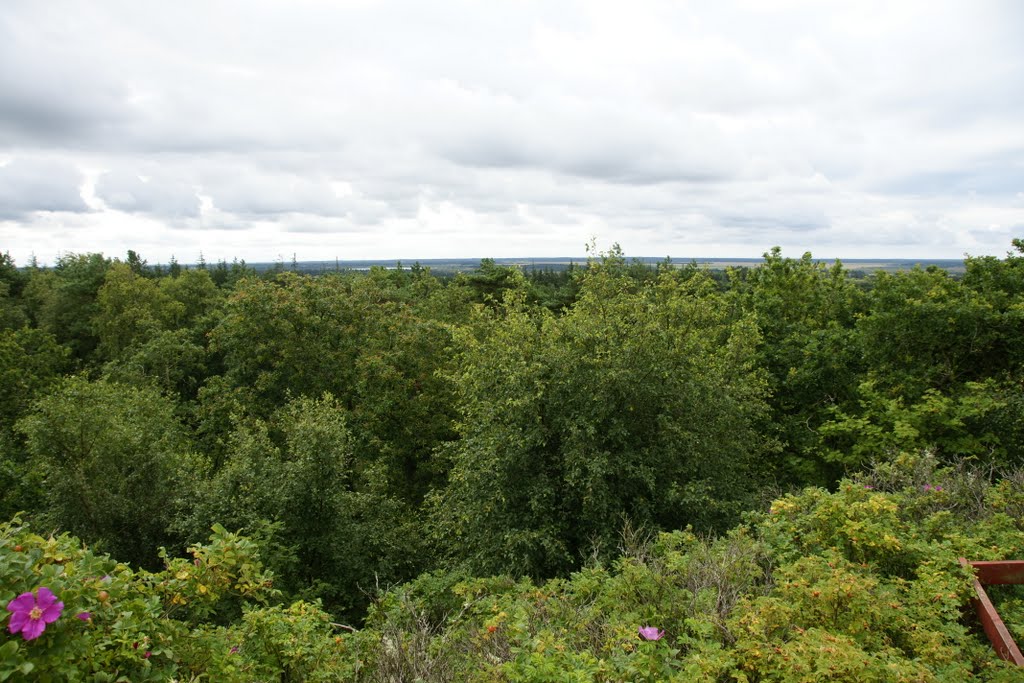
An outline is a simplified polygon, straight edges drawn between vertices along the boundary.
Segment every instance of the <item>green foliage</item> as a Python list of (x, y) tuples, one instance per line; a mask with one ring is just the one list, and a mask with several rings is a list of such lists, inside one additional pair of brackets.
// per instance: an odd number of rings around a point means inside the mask
[(0, 331), (18, 329), (22, 327), (28, 322), (28, 318), (19, 299), (27, 279), (17, 268), (13, 260), (7, 252), (0, 253)]
[(163, 330), (169, 329), (173, 323), (184, 315), (184, 305), (175, 301), (165, 293), (156, 281), (138, 275), (129, 265), (116, 262), (107, 270), (104, 282), (97, 295), (97, 313), (94, 319), (95, 332), (99, 340), (99, 351), (105, 359), (119, 359), (128, 350), (144, 343)]
[[(954, 558), (992, 559), (1022, 554), (1024, 421), (1024, 241), (1007, 258), (968, 258), (962, 280), (934, 268), (855, 279), (843, 267), (769, 251), (761, 267), (723, 274), (627, 261), (619, 247), (565, 273), (524, 273), (485, 260), (477, 272), (443, 281), (417, 266), (308, 277), (278, 267), (257, 279), (245, 263), (151, 268), (133, 251), (123, 263), (98, 254), (66, 255), (52, 270), (20, 269), (0, 255), (0, 513), (21, 510), (39, 527), (66, 531), (147, 568), (135, 570), (83, 551), (76, 540), (8, 530), (32, 554), (0, 552), (0, 591), (28, 591), (42, 575), (73, 604), (90, 604), (111, 619), (56, 623), (40, 641), (0, 638), (0, 677), (114, 680), (747, 680), (998, 680), (1009, 675), (961, 620), (966, 581)], [(821, 485), (784, 497), (719, 539), (694, 535), (725, 530), (772, 490)], [(426, 569), (431, 571), (373, 603), (365, 630), (339, 634), (333, 617), (358, 626), (376, 595)], [(993, 594), (1019, 632), (1021, 593), (1009, 588)], [(180, 559), (157, 548), (204, 540), (213, 526), (214, 538)], [(641, 640), (636, 629), (648, 624), (668, 632), (660, 641)], [(116, 590), (93, 584), (107, 574)]]
[(956, 458), (973, 457), (993, 462), (1007, 462), (1007, 447), (1016, 452), (1016, 444), (1003, 444), (1000, 432), (986, 429), (998, 415), (1011, 407), (993, 380), (982, 382), (968, 382), (961, 386), (958, 396), (949, 397), (934, 389), (926, 390), (919, 400), (907, 406), (902, 398), (886, 397), (870, 380), (861, 384), (858, 391), (859, 399), (856, 413), (851, 414), (839, 407), (832, 408), (831, 419), (820, 427), (819, 431), (826, 444), (833, 446), (824, 456), (851, 468), (858, 468), (874, 460), (889, 458), (902, 451), (913, 451), (931, 447), (949, 462)]
[(201, 383), (206, 374), (208, 356), (204, 347), (192, 341), (192, 335), (186, 330), (179, 330), (156, 332), (152, 337), (122, 355), (120, 359), (106, 364), (103, 368), (104, 376), (114, 382), (139, 386), (152, 385), (167, 394), (176, 395), (179, 401), (185, 402), (195, 398)]
[(6, 283), (0, 282), (0, 331), (20, 329), (28, 324), (28, 318), (20, 303), (9, 295), (9, 287)]
[(991, 257), (970, 258), (966, 259), (966, 271), (963, 281), (965, 286), (981, 294), (990, 304), (995, 314), (987, 323), (996, 327), (997, 336), (996, 343), (986, 351), (996, 356), (989, 361), (1018, 368), (1024, 363), (1024, 351), (1012, 340), (1019, 339), (1024, 332), (1024, 240), (1014, 239), (1013, 243), (1016, 253), (1010, 252), (1004, 260)]
[(155, 549), (169, 540), (166, 530), (173, 516), (172, 504), (177, 498), (177, 482), (192, 465), (185, 433), (174, 416), (174, 404), (149, 387), (136, 388), (105, 382), (92, 382), (82, 376), (67, 377), (50, 393), (37, 401), (32, 412), (17, 423), (16, 429), (25, 436), (28, 451), (42, 476), (45, 505), (36, 510), (52, 523), (106, 549), (118, 558), (150, 566), (155, 559)]
[[(611, 567), (593, 566), (541, 585), (499, 577), (459, 581), (434, 574), (390, 593), (374, 607), (365, 632), (347, 639), (351, 658), (364, 666), (353, 680), (579, 681), (799, 681), (822, 680), (891, 681), (1011, 681), (1020, 674), (997, 657), (983, 635), (964, 623), (964, 610), (972, 593), (968, 576), (956, 560), (962, 554), (977, 560), (1019, 556), (1024, 550), (1024, 479), (1019, 471), (993, 483), (979, 471), (940, 469), (933, 458), (906, 456), (855, 481), (845, 480), (835, 494), (813, 488), (775, 500), (769, 512), (752, 514), (747, 524), (716, 540), (702, 540), (687, 531), (661, 535), (653, 544), (632, 532), (622, 542), (631, 550)], [(647, 641), (638, 636), (638, 628), (650, 625), (666, 632), (663, 640)], [(1017, 605), (1013, 595), (1002, 600), (1013, 616)]]
[(0, 515), (6, 518), (18, 511), (36, 507), (42, 494), (39, 477), (30, 464), (30, 457), (21, 438), (13, 429), (15, 422), (26, 413), (36, 397), (48, 390), (69, 366), (69, 349), (58, 344), (53, 336), (40, 330), (25, 327), (17, 330), (0, 330)]
[(0, 253), (0, 283), (7, 285), (7, 290), (12, 296), (16, 296), (20, 294), (26, 282), (26, 277), (17, 267), (13, 259), (7, 251)]
[(261, 417), (267, 417), (292, 396), (318, 397), (328, 391), (348, 410), (361, 459), (380, 462), (397, 494), (414, 502), (421, 498), (437, 473), (429, 454), (438, 442), (451, 438), (452, 402), (448, 386), (436, 373), (447, 364), (446, 348), (450, 341), (448, 323), (460, 301), (452, 301), (428, 273), (396, 277), (378, 270), (366, 277), (331, 275), (314, 278), (284, 272), (273, 281), (245, 281), (227, 301), (227, 314), (211, 334), (212, 350), (224, 356), (225, 380), (209, 398), (223, 395), (229, 387), (252, 393), (248, 408)]
[(69, 349), (60, 345), (52, 335), (43, 331), (26, 327), (16, 330), (0, 330), (0, 423), (10, 425), (25, 412), (36, 396), (54, 383), (69, 367)]
[(85, 254), (67, 254), (59, 258), (53, 271), (34, 271), (26, 287), (25, 296), (31, 302), (30, 311), (39, 327), (55, 336), (59, 342), (70, 347), (76, 359), (88, 360), (100, 342), (93, 329), (93, 322), (98, 310), (97, 298), (111, 264), (110, 260), (97, 253)]
[(277, 606), (265, 609), (251, 609), (246, 611), (239, 632), (246, 645), (239, 649), (248, 680), (271, 680), (321, 682), (325, 683), (350, 679), (351, 663), (340, 659), (341, 638), (334, 635), (329, 617), (317, 604), (298, 601), (287, 607)]
[(973, 456), (1003, 463), (1019, 463), (1024, 455), (1019, 445), (1024, 429), (1021, 402), (1022, 357), (1015, 341), (1024, 330), (1021, 299), (1024, 286), (1020, 257), (967, 259), (967, 275), (961, 281), (936, 268), (892, 274), (880, 273), (868, 281), (865, 293), (837, 264), (830, 269), (814, 263), (806, 253), (802, 260), (783, 259), (775, 248), (760, 268), (734, 273), (732, 292), (742, 309), (755, 311), (764, 339), (759, 358), (771, 377), (773, 423), (782, 441), (784, 457), (777, 475), (784, 481), (830, 483), (840, 472), (901, 449), (935, 448), (947, 458)]
[(455, 415), (453, 390), (442, 374), (449, 368), (453, 321), (463, 314), (464, 301), (439, 287), (439, 283), (425, 272), (409, 275), (408, 282), (398, 281), (402, 288), (398, 289), (380, 273), (355, 283), (353, 294), (362, 304), (366, 312), (355, 363), (355, 382), (347, 391), (354, 433), (359, 451), (382, 468), (389, 489), (397, 496), (416, 505), (445, 472), (431, 454), (438, 445), (456, 438), (452, 426)]
[(53, 270), (33, 269), (29, 275), (21, 296), (21, 302), (23, 309), (29, 318), (30, 324), (34, 327), (40, 327), (45, 321), (45, 314), (52, 305), (55, 295), (56, 275)]
[(783, 258), (779, 247), (764, 254), (764, 263), (756, 269), (730, 271), (730, 296), (742, 310), (755, 316), (762, 336), (757, 358), (769, 377), (772, 430), (776, 430), (783, 447), (783, 455), (774, 474), (782, 480), (794, 483), (827, 483), (835, 477), (836, 470), (820, 459), (820, 438), (816, 428), (826, 420), (829, 407), (846, 402), (856, 386), (862, 363), (858, 340), (853, 333), (854, 317), (864, 309), (863, 295), (838, 261), (831, 267), (814, 261), (808, 252), (799, 259)]
[(506, 291), (524, 290), (526, 281), (518, 267), (498, 266), (491, 258), (484, 258), (476, 271), (462, 277), (461, 281), (473, 291), (473, 301), (477, 303), (485, 303), (496, 306), (504, 299)]
[(577, 299), (579, 291), (579, 280), (576, 266), (571, 263), (567, 269), (559, 271), (549, 269), (539, 270), (532, 268), (525, 273), (530, 285), (531, 296), (542, 306), (556, 312), (567, 310)]
[(176, 278), (151, 279), (139, 274), (130, 265), (115, 262), (107, 273), (105, 282), (98, 295), (98, 312), (94, 320), (101, 356), (109, 361), (105, 368), (106, 374), (117, 381), (139, 385), (152, 384), (185, 400), (193, 399), (206, 374), (205, 331), (214, 325), (206, 320), (222, 302), (220, 294), (206, 270), (186, 271)]
[(218, 288), (224, 288), (229, 289), (234, 287), (239, 281), (255, 277), (256, 273), (253, 269), (247, 266), (244, 260), (235, 259), (230, 265), (224, 260), (219, 261), (210, 272), (211, 278)]
[(189, 270), (182, 272), (177, 278), (163, 278), (159, 280), (160, 290), (179, 306), (172, 309), (176, 317), (171, 320), (171, 329), (191, 329), (203, 324), (204, 318), (218, 311), (223, 302), (223, 294), (217, 287), (209, 272), (205, 270)]
[(315, 605), (299, 603), (286, 608), (268, 603), (276, 597), (272, 576), (264, 571), (254, 543), (216, 526), (208, 543), (189, 548), (189, 558), (166, 559), (166, 565), (156, 573), (133, 569), (85, 548), (71, 536), (39, 537), (17, 519), (0, 525), (0, 603), (5, 605), (16, 596), (45, 585), (64, 603), (62, 614), (36, 639), (28, 642), (4, 629), (0, 639), (0, 680), (136, 681), (203, 680), (238, 683), (284, 676), (281, 680), (340, 680), (345, 670), (331, 653), (337, 649), (326, 614)]
[[(249, 680), (596, 681), (791, 681), (822, 680), (895, 681), (1012, 681), (1018, 672), (997, 657), (983, 637), (962, 622), (971, 584), (955, 558), (990, 559), (1024, 552), (1024, 477), (1017, 471), (993, 483), (977, 471), (938, 469), (933, 458), (907, 456), (875, 470), (861, 480), (844, 482), (835, 494), (812, 488), (774, 501), (769, 512), (752, 515), (747, 524), (714, 541), (686, 531), (651, 538), (627, 529), (621, 540), (627, 554), (608, 567), (598, 564), (541, 584), (504, 577), (477, 579), (435, 572), (389, 592), (373, 607), (365, 629), (341, 631), (315, 603), (274, 604), (274, 579), (264, 571), (254, 543), (216, 526), (208, 543), (189, 548), (189, 557), (166, 559), (164, 568), (151, 574), (98, 556), (67, 535), (47, 538), (35, 535), (18, 520), (0, 526), (0, 603), (44, 585), (64, 603), (63, 614), (35, 641), (0, 634), (0, 677), (70, 680)], [(1010, 619), (1018, 615), (1018, 595), (996, 595)], [(642, 625), (665, 632), (663, 639), (648, 642), (637, 634)]]
[(584, 277), (579, 301), (563, 318), (527, 307), (522, 294), (511, 294), (497, 311), (482, 309), (470, 329), (459, 332), (459, 373), (451, 378), (459, 390), (459, 440), (446, 452), (453, 465), (448, 487), (433, 499), (435, 533), (458, 559), (467, 561), (475, 571), (555, 575), (577, 565), (595, 545), (607, 553), (625, 517), (641, 525), (673, 528), (692, 523), (704, 528), (721, 527), (741, 509), (755, 457), (766, 448), (752, 427), (761, 410), (762, 386), (751, 359), (757, 333), (747, 321), (732, 322), (705, 278), (682, 281), (666, 272), (655, 282), (639, 285), (615, 261), (592, 265)]
[(298, 398), (285, 405), (269, 423), (258, 419), (237, 423), (229, 443), (225, 462), (207, 481), (197, 483), (188, 500), (192, 512), (180, 523), (192, 538), (215, 521), (256, 534), (266, 533), (265, 546), (273, 549), (267, 562), (283, 576), (281, 586), (294, 594), (323, 599), (333, 610), (344, 612), (363, 608), (377, 581), (388, 583), (409, 578), (423, 566), (424, 550), (417, 537), (412, 510), (389, 495), (376, 470), (355, 471), (351, 437), (343, 409), (331, 395), (325, 395), (320, 399)]
[(866, 360), (876, 377), (908, 399), (916, 400), (929, 388), (945, 391), (959, 383), (991, 376), (1006, 366), (997, 350), (1004, 342), (1000, 325), (995, 323), (999, 315), (989, 298), (938, 269), (930, 268), (891, 275), (881, 272), (874, 281), (867, 313), (858, 320), (858, 329), (863, 338), (862, 348)]
[(229, 381), (235, 386), (246, 386), (253, 390), (262, 414), (267, 415), (286, 401), (287, 395), (316, 396), (336, 388), (345, 390), (354, 384), (354, 361), (358, 351), (359, 331), (367, 311), (353, 300), (348, 281), (331, 276), (315, 279), (284, 272), (273, 281), (251, 280), (241, 283), (227, 302), (225, 315), (210, 337), (213, 350), (223, 355)]
[(974, 560), (1013, 558), (1024, 553), (1024, 518), (1013, 514), (1024, 511), (1024, 489), (1015, 475), (993, 484), (982, 472), (964, 468), (943, 470), (933, 456), (902, 454), (891, 462), (877, 466), (856, 481), (846, 481), (834, 495), (815, 489), (774, 501), (771, 514), (760, 523), (764, 535), (776, 552), (791, 560), (810, 554), (834, 551), (853, 563), (868, 563), (888, 575), (910, 577), (914, 567), (926, 563), (940, 548), (949, 553), (946, 562), (953, 562), (962, 555)]

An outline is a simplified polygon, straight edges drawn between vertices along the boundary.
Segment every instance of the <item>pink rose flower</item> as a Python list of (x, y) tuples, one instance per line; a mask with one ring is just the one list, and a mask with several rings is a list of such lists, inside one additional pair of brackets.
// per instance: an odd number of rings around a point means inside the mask
[(647, 626), (638, 628), (639, 635), (646, 640), (651, 641), (659, 640), (665, 635), (664, 631), (652, 626)]
[(21, 632), (24, 640), (32, 640), (38, 637), (45, 631), (46, 625), (57, 620), (61, 615), (64, 605), (47, 587), (40, 587), (33, 592), (27, 592), (10, 601), (5, 608), (12, 613), (8, 628), (11, 634)]

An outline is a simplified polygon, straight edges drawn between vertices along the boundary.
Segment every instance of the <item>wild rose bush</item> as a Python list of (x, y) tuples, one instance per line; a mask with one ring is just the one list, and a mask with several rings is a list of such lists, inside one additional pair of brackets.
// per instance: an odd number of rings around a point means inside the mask
[[(777, 498), (767, 511), (749, 514), (744, 525), (715, 540), (681, 530), (649, 538), (634, 532), (624, 539), (625, 554), (609, 566), (596, 563), (565, 578), (542, 583), (507, 577), (471, 578), (457, 571), (430, 573), (386, 593), (374, 604), (364, 629), (340, 631), (315, 603), (278, 604), (272, 577), (263, 570), (254, 543), (216, 526), (208, 544), (190, 548), (190, 557), (169, 559), (161, 572), (138, 571), (83, 548), (73, 537), (39, 537), (18, 520), (0, 526), (0, 605), (46, 587), (64, 607), (34, 640), (6, 628), (0, 637), (0, 679), (117, 680), (475, 681), (484, 682), (587, 681), (951, 681), (1020, 681), (1020, 670), (998, 659), (971, 617), (969, 575), (956, 560), (1024, 558), (1024, 472), (993, 478), (963, 467), (944, 469), (927, 456), (903, 456), (841, 484), (835, 493), (813, 488)], [(993, 593), (1003, 617), (1015, 634), (1024, 622), (1024, 603), (1017, 589)]]
[[(165, 558), (165, 569), (158, 572), (137, 570), (86, 549), (70, 535), (43, 537), (17, 519), (0, 525), (0, 604), (16, 607), (0, 613), (5, 618), (0, 643), (0, 680), (165, 681), (169, 680), (252, 681), (268, 671), (292, 673), (299, 680), (333, 680), (328, 653), (337, 648), (326, 613), (313, 604), (300, 603), (284, 609), (268, 604), (278, 598), (271, 575), (263, 570), (254, 543), (216, 526), (208, 544), (191, 547), (189, 558)], [(24, 625), (28, 603), (25, 593), (49, 604), (48, 620), (39, 620), (31, 633), (9, 627)], [(300, 650), (281, 649), (282, 631), (310, 642)], [(63, 604), (58, 614), (48, 596)], [(265, 636), (268, 629), (275, 629), (275, 639)]]
[[(970, 578), (957, 562), (958, 555), (976, 559), (1024, 559), (1024, 478), (1017, 472), (994, 480), (965, 468), (943, 469), (928, 455), (903, 457), (841, 484), (836, 492), (812, 488), (776, 499), (768, 511), (748, 515), (747, 523), (718, 540), (702, 539), (687, 531), (663, 534), (649, 544), (637, 544), (611, 567), (594, 566), (542, 585), (508, 578), (449, 580), (435, 573), (395, 590), (376, 605), (366, 630), (346, 639), (350, 660), (364, 663), (356, 679), (363, 681), (808, 681), (1020, 681), (1021, 671), (997, 658), (972, 616)], [(1011, 630), (1024, 622), (1019, 595), (1010, 591), (998, 605)]]

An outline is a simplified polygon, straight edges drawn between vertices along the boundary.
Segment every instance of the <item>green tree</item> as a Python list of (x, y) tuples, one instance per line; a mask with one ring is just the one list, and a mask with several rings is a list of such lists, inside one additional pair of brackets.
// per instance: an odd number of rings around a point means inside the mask
[(232, 385), (250, 387), (259, 401), (259, 414), (267, 416), (278, 406), (283, 405), (289, 392), (295, 395), (317, 396), (326, 391), (335, 392), (343, 401), (354, 382), (355, 357), (358, 353), (361, 327), (370, 312), (353, 300), (348, 280), (329, 276), (313, 278), (283, 272), (274, 281), (250, 280), (242, 282), (226, 303), (226, 311), (219, 324), (211, 333), (211, 348), (223, 356), (227, 379)]
[(856, 321), (857, 346), (867, 368), (853, 399), (830, 408), (831, 417), (819, 431), (826, 439), (828, 457), (848, 465), (858, 465), (871, 458), (885, 458), (900, 450), (929, 446), (945, 458), (977, 457), (999, 465), (1017, 464), (1024, 459), (1024, 448), (1020, 444), (1024, 429), (1024, 355), (1019, 340), (1024, 331), (1024, 258), (1011, 252), (1004, 261), (993, 257), (968, 258), (962, 281), (937, 268), (876, 276), (869, 294), (867, 311)]
[(458, 290), (450, 291), (441, 287), (437, 280), (424, 271), (400, 274), (395, 271), (376, 271), (353, 282), (352, 294), (365, 314), (355, 363), (354, 384), (351, 388), (351, 417), (360, 450), (381, 465), (394, 494), (417, 505), (426, 493), (445, 473), (432, 454), (437, 445), (457, 438), (451, 426), (456, 417), (452, 387), (444, 376), (451, 365), (452, 328), (468, 309)]
[(44, 327), (45, 312), (54, 306), (56, 280), (56, 276), (52, 269), (35, 269), (30, 272), (21, 296), (23, 309), (29, 318), (29, 324), (35, 327)]
[(2, 252), (0, 255), (0, 282), (5, 283), (8, 287), (9, 291), (12, 296), (19, 296), (27, 280), (25, 276), (17, 267), (14, 260), (9, 254), (9, 252)]
[(67, 254), (59, 258), (56, 266), (50, 271), (38, 271), (33, 274), (26, 288), (25, 296), (31, 300), (30, 311), (38, 326), (54, 335), (62, 343), (70, 347), (75, 358), (89, 361), (99, 342), (94, 327), (94, 319), (97, 313), (97, 297), (111, 263), (99, 253), (85, 254)]
[(864, 358), (875, 381), (908, 400), (916, 400), (928, 389), (947, 391), (967, 381), (976, 381), (993, 375), (1005, 367), (1005, 357), (993, 352), (1002, 345), (1000, 325), (996, 324), (998, 313), (989, 299), (936, 267), (895, 274), (880, 273), (876, 276), (870, 294), (868, 310), (857, 322)]
[(214, 323), (205, 319), (212, 315), (219, 317), (220, 308), (223, 303), (223, 295), (213, 280), (209, 271), (204, 269), (183, 271), (177, 278), (162, 278), (159, 283), (161, 291), (172, 300), (180, 304), (181, 308), (176, 311), (177, 316), (170, 322), (172, 329), (182, 328), (199, 329), (204, 337)]
[(962, 283), (968, 289), (981, 295), (992, 306), (993, 314), (988, 322), (996, 332), (994, 342), (985, 350), (987, 362), (1004, 368), (1019, 375), (1024, 365), (1024, 350), (1018, 342), (1024, 335), (1024, 239), (1014, 239), (1014, 252), (1009, 252), (1003, 260), (992, 257), (970, 257), (965, 260), (966, 270)]
[(17, 329), (26, 324), (28, 320), (20, 300), (21, 295), (28, 278), (17, 268), (14, 261), (7, 252), (0, 253), (0, 330), (7, 329)]
[(991, 464), (1007, 464), (1008, 459), (1015, 459), (1020, 448), (1014, 443), (1004, 443), (1006, 432), (998, 427), (1012, 405), (995, 381), (967, 382), (953, 393), (945, 393), (930, 388), (917, 400), (910, 401), (880, 390), (869, 380), (858, 386), (856, 405), (833, 407), (830, 419), (820, 426), (824, 457), (850, 470), (856, 470), (877, 461), (887, 461), (902, 453), (931, 449), (948, 462), (969, 458), (986, 460)]
[(37, 395), (49, 388), (69, 367), (69, 349), (59, 344), (52, 335), (44, 331), (27, 327), (15, 330), (0, 330), (0, 424), (8, 427), (25, 413)]
[(188, 402), (197, 398), (198, 389), (208, 373), (207, 367), (208, 355), (204, 348), (192, 341), (192, 336), (187, 329), (158, 331), (145, 341), (136, 345), (117, 359), (106, 364), (103, 369), (104, 375), (113, 381), (124, 384), (157, 386), (163, 392), (175, 395), (180, 402)]
[(16, 330), (0, 330), (0, 517), (8, 517), (21, 510), (36, 509), (41, 492), (39, 473), (34, 467), (20, 435), (13, 431), (14, 423), (27, 412), (35, 399), (49, 389), (70, 366), (70, 349), (60, 345), (52, 335), (41, 330), (24, 327)]
[(854, 328), (856, 318), (864, 310), (863, 295), (838, 261), (831, 266), (814, 261), (810, 252), (797, 259), (783, 257), (779, 247), (764, 254), (764, 261), (758, 268), (730, 271), (731, 297), (737, 304), (740, 312), (754, 315), (761, 333), (761, 343), (758, 349), (759, 364), (768, 371), (772, 427), (784, 450), (775, 475), (785, 482), (827, 484), (842, 473), (822, 460), (819, 426), (829, 418), (831, 407), (851, 400), (863, 371), (859, 341)]
[(174, 403), (150, 388), (89, 381), (80, 375), (64, 379), (53, 392), (36, 401), (34, 410), (16, 424), (16, 429), (25, 436), (28, 451), (42, 472), (45, 497), (38, 512), (56, 526), (81, 536), (86, 542), (98, 544), (120, 559), (154, 566), (157, 548), (172, 541), (166, 530), (173, 516), (172, 504), (178, 497), (178, 480), (193, 466), (185, 433), (174, 415)]
[(709, 278), (680, 279), (666, 270), (654, 282), (642, 283), (631, 277), (616, 254), (588, 268), (577, 303), (563, 318), (526, 306), (522, 292), (511, 293), (497, 312), (481, 311), (474, 327), (459, 334), (459, 366), (453, 379), (458, 389), (460, 440), (446, 451), (452, 467), (449, 486), (432, 498), (434, 530), (455, 558), (466, 561), (475, 571), (554, 575), (575, 567), (594, 546), (612, 551), (625, 518), (642, 527), (674, 528), (691, 524), (703, 529), (719, 528), (737, 515), (758, 471), (754, 461), (767, 450), (754, 425), (763, 415), (763, 385), (753, 364), (758, 332), (750, 320), (733, 321)]
[[(445, 290), (428, 274), (410, 276), (378, 269), (367, 275), (324, 275), (316, 278), (283, 272), (274, 281), (252, 280), (242, 282), (226, 302), (226, 314), (211, 334), (211, 349), (223, 357), (224, 378), (218, 389), (204, 392), (209, 406), (238, 389), (254, 400), (246, 410), (264, 419), (292, 396), (316, 397), (328, 391), (349, 411), (363, 457), (383, 463), (388, 480), (394, 483), (400, 496), (414, 501), (421, 497), (438, 471), (430, 465), (430, 453), (438, 442), (452, 437), (450, 423), (454, 415), (449, 387), (436, 371), (449, 361), (445, 350), (450, 341), (449, 322), (465, 309), (465, 303)], [(204, 414), (223, 423), (224, 412), (213, 410)]]
[(103, 286), (98, 290), (96, 306), (97, 312), (94, 321), (94, 328), (99, 341), (98, 351), (107, 360), (118, 359), (128, 351), (142, 345), (161, 331), (169, 328), (184, 315), (184, 305), (168, 296), (156, 282), (136, 274), (130, 265), (114, 262), (106, 273)]
[(478, 303), (488, 303), (492, 305), (497, 305), (501, 302), (504, 292), (510, 289), (523, 288), (525, 282), (519, 269), (511, 266), (499, 266), (492, 258), (485, 258), (480, 261), (479, 269), (461, 277), (460, 284), (467, 286), (474, 292), (473, 300)]
[(144, 277), (149, 277), (151, 273), (146, 260), (141, 257), (138, 253), (130, 249), (127, 252), (126, 260), (125, 262), (134, 274)]
[(241, 420), (234, 426), (223, 467), (194, 493), (191, 514), (179, 524), (197, 536), (215, 520), (232, 527), (269, 535), (265, 543), (272, 549), (267, 561), (282, 578), (278, 585), (295, 595), (323, 599), (332, 610), (355, 615), (365, 609), (368, 595), (377, 580), (387, 583), (410, 578), (423, 567), (424, 555), (412, 510), (387, 494), (375, 469), (359, 470), (344, 408), (329, 394), (318, 399), (296, 398), (280, 409), (270, 421)]
[(0, 330), (11, 330), (20, 328), (26, 325), (29, 321), (28, 317), (24, 311), (20, 301), (10, 295), (10, 288), (8, 283), (0, 281)]

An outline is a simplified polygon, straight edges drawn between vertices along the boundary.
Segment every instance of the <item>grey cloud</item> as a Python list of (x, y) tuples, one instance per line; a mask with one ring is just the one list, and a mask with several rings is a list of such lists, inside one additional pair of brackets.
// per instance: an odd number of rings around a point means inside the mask
[(285, 229), (287, 233), (312, 234), (312, 235), (321, 234), (358, 233), (371, 231), (373, 226), (363, 222), (352, 220), (346, 217), (339, 218), (305, 215), (288, 216)]
[(629, 184), (644, 184), (679, 181), (702, 182), (727, 179), (739, 173), (741, 165), (736, 150), (714, 125), (699, 121), (688, 113), (671, 114), (640, 103), (598, 101), (590, 102), (570, 97), (546, 97), (533, 100), (523, 100), (442, 84), (434, 94), (441, 109), (452, 109), (457, 125), (439, 122), (431, 133), (434, 148), (442, 157), (460, 165), (487, 168), (529, 168)]
[(0, 219), (21, 219), (34, 212), (40, 211), (51, 212), (63, 211), (72, 212), (86, 212), (90, 210), (81, 196), (81, 186), (84, 181), (83, 174), (74, 166), (63, 161), (17, 158), (4, 166), (0, 166)]
[[(775, 242), (820, 240), (860, 250), (866, 233), (887, 247), (887, 227), (935, 253), (984, 244), (1005, 252), (1005, 232), (1020, 225), (1024, 143), (1024, 58), (1019, 3), (983, 0), (973, 3), (885, 2), (830, 4), (799, 2), (650, 3), (633, 6), (610, 0), (415, 3), (410, 0), (246, 3), (243, 23), (234, 4), (183, 0), (160, 8), (123, 0), (4, 0), (0, 16), (0, 160), (16, 159), (0, 171), (1, 212), (59, 236), (70, 215), (31, 214), (48, 206), (82, 210), (75, 167), (112, 170), (98, 178), (95, 195), (114, 211), (80, 215), (77, 223), (110, 237), (158, 229), (167, 241), (221, 240), (270, 257), (295, 242), (357, 244), (384, 257), (393, 249), (488, 251), (529, 231), (550, 230), (546, 245), (559, 254), (597, 232), (655, 253), (678, 252), (675, 244), (711, 245), (731, 254), (760, 252)], [(25, 154), (65, 165), (31, 177), (20, 160)], [(431, 236), (459, 234), (455, 245), (433, 242)]]
[(0, 140), (12, 144), (29, 141), (53, 144), (78, 143), (95, 136), (100, 129), (109, 125), (119, 114), (108, 109), (103, 102), (89, 101), (96, 98), (95, 93), (74, 93), (77, 88), (68, 89), (51, 82), (45, 87), (40, 87), (42, 80), (32, 77), (33, 84), (22, 81), (14, 82), (0, 69), (0, 92), (4, 93), (0, 100)]
[(193, 218), (199, 215), (200, 201), (195, 188), (182, 181), (167, 177), (143, 177), (136, 173), (121, 171), (103, 173), (97, 181), (95, 190), (96, 196), (112, 208), (131, 213), (141, 213), (170, 219), (179, 218)]
[(0, 121), (0, 141), (12, 144), (72, 144), (76, 146), (105, 134), (130, 120), (132, 113), (127, 103), (132, 93), (94, 58), (101, 50), (91, 52), (76, 38), (69, 39), (68, 33), (88, 34), (88, 28), (74, 25), (74, 18), (54, 7), (52, 12), (42, 11), (41, 17), (30, 11), (12, 12), (0, 17)]
[(265, 174), (244, 168), (238, 175), (231, 177), (216, 177), (203, 181), (203, 188), (218, 209), (236, 214), (258, 216), (271, 216), (280, 214), (303, 213), (325, 216), (343, 215), (346, 210), (346, 203), (325, 180), (312, 180), (293, 174)]
[(807, 232), (830, 227), (830, 221), (826, 216), (809, 212), (795, 212), (791, 214), (760, 211), (745, 213), (733, 210), (726, 212), (712, 212), (711, 216), (716, 224), (725, 227), (743, 228), (751, 233), (755, 233), (782, 228), (791, 231)]
[(549, 144), (527, 138), (518, 139), (513, 135), (507, 138), (473, 139), (464, 140), (442, 152), (447, 158), (458, 164), (472, 167), (506, 169), (535, 169), (620, 183), (640, 185), (667, 182), (708, 182), (730, 178), (726, 169), (705, 159), (687, 158), (684, 152), (675, 158), (649, 144), (632, 148), (595, 139), (591, 143), (583, 142), (577, 147)]
[(1008, 197), (1024, 191), (1024, 149), (992, 159), (983, 160), (957, 168), (948, 168), (941, 170), (922, 170), (885, 181), (874, 186), (878, 191), (889, 193), (932, 196), (973, 194), (992, 196)]
[[(334, 180), (317, 172), (310, 172), (308, 177), (295, 173), (283, 173), (232, 164), (227, 164), (201, 173), (202, 193), (210, 198), (218, 222), (278, 221), (285, 231), (320, 232), (361, 230), (400, 216), (414, 216), (417, 205), (415, 199), (395, 192), (395, 198), (381, 198), (364, 193), (361, 187), (339, 180)], [(403, 192), (407, 196), (410, 190), (407, 186)], [(385, 188), (386, 184), (378, 183), (378, 188)]]

